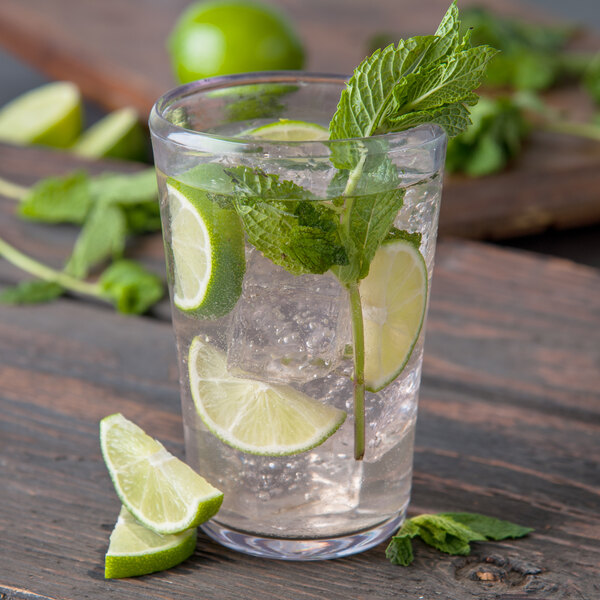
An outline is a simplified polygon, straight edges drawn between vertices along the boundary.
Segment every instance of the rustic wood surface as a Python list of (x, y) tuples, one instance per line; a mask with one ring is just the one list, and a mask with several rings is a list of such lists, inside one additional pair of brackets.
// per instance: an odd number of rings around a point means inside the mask
[(169, 323), (158, 319), (125, 317), (99, 306), (68, 299), (36, 308), (0, 307), (0, 597), (6, 600), (104, 598), (234, 599), (398, 598), (595, 600), (600, 593), (599, 437), (600, 431), (600, 273), (559, 259), (546, 259), (465, 242), (441, 243), (434, 280), (417, 438), (412, 514), (443, 510), (476, 511), (533, 526), (537, 532), (523, 540), (476, 545), (470, 558), (444, 557), (416, 543), (416, 562), (409, 568), (393, 567), (384, 557), (385, 544), (358, 556), (315, 564), (287, 563), (243, 556), (218, 546), (201, 534), (194, 557), (170, 571), (136, 579), (104, 581), (103, 556), (119, 506), (101, 458), (97, 436), (98, 420), (119, 410), (164, 442), (177, 456), (183, 454), (174, 342)]
[[(123, 317), (101, 304), (70, 297), (42, 307), (0, 307), (0, 597), (5, 600), (102, 598), (106, 597), (234, 599), (388, 598), (596, 600), (600, 592), (600, 489), (598, 471), (600, 460), (600, 272), (565, 261), (501, 250), (473, 242), (446, 241), (440, 244), (434, 280), (416, 447), (412, 514), (450, 510), (481, 512), (535, 527), (536, 533), (523, 540), (476, 545), (470, 558), (444, 557), (416, 543), (417, 562), (407, 569), (390, 565), (384, 558), (385, 544), (358, 556), (315, 564), (282, 563), (244, 556), (220, 547), (201, 534), (195, 556), (171, 571), (137, 579), (104, 581), (103, 556), (119, 506), (100, 456), (97, 435), (98, 419), (120, 410), (183, 457), (174, 342), (165, 301), (148, 318)], [(21, 221), (13, 215), (14, 203), (0, 198), (0, 234), (29, 253), (59, 266), (70, 251), (76, 231), (68, 227), (50, 227)], [(138, 168), (120, 163), (88, 163), (56, 151), (0, 148), (0, 174), (26, 185), (43, 176), (86, 165), (93, 172)], [(160, 236), (154, 234), (129, 250), (159, 270), (163, 268)], [(0, 260), (0, 286), (20, 281), (23, 275)]]
[[(0, 44), (56, 79), (66, 78), (77, 82), (87, 97), (110, 109), (126, 105), (135, 106), (145, 118), (153, 102), (163, 93), (174, 86), (165, 41), (177, 18), (189, 0), (123, 0), (3, 0), (0, 4)], [(600, 193), (598, 183), (600, 168), (600, 143), (546, 134), (533, 136), (522, 159), (501, 175), (475, 180), (459, 177), (448, 179), (441, 226), (441, 233), (476, 239), (501, 239), (600, 222)], [(384, 31), (404, 36), (432, 31), (448, 4), (448, 0), (422, 0), (406, 10), (395, 0), (276, 0), (295, 22), (308, 52), (307, 69), (324, 72), (349, 72), (365, 56), (368, 39), (374, 34)], [(552, 101), (559, 106), (567, 106), (581, 117), (589, 116), (592, 105), (580, 91), (567, 90), (552, 95)], [(480, 1), (504, 13), (530, 16), (542, 20), (547, 18), (515, 1), (503, 0)], [(599, 49), (600, 43), (592, 34), (582, 34), (576, 43), (578, 48)], [(476, 0), (465, 0), (460, 6), (472, 5)]]

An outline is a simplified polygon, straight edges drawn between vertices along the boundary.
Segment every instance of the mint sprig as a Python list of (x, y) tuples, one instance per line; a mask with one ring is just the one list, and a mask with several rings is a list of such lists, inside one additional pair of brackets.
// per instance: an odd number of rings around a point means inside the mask
[[(487, 63), (497, 52), (488, 46), (471, 47), (469, 32), (461, 36), (458, 9), (455, 0), (444, 16), (434, 36), (414, 37), (376, 51), (356, 68), (341, 96), (338, 106), (329, 127), (331, 139), (361, 138), (404, 130), (423, 123), (433, 123), (442, 126), (449, 136), (457, 135), (469, 125), (469, 108), (478, 101), (474, 90), (481, 84)], [(371, 260), (391, 229), (394, 218), (401, 206), (402, 197), (399, 191), (372, 195), (364, 206), (359, 195), (364, 172), (368, 172), (368, 155), (362, 143), (332, 145), (332, 162), (339, 169), (346, 171), (346, 184), (341, 199), (335, 202), (340, 211), (340, 236), (346, 247), (349, 265), (343, 269), (332, 268), (349, 291), (354, 347), (354, 433), (355, 459), (362, 459), (365, 447), (364, 402), (365, 393), (364, 372), (365, 355), (363, 321), (359, 283), (368, 273)], [(383, 154), (378, 167), (390, 171), (389, 190), (397, 188), (397, 176)]]
[(424, 542), (442, 552), (452, 555), (468, 555), (471, 551), (470, 542), (477, 541), (513, 539), (522, 537), (534, 531), (532, 528), (522, 526), (503, 520), (475, 513), (439, 513), (437, 514), (424, 514), (406, 520), (402, 527), (391, 540), (386, 550), (386, 557), (394, 564), (408, 566), (413, 562), (414, 556), (411, 540), (418, 537)]

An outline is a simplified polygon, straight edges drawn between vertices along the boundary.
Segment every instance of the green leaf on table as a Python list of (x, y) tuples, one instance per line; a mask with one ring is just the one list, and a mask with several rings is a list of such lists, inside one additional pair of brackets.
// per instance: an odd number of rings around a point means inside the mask
[(502, 97), (490, 98), (481, 96), (479, 103), (471, 110), (472, 124), (462, 133), (448, 142), (446, 165), (447, 172), (462, 172), (474, 177), (486, 175), (502, 170), (511, 160), (519, 155), (524, 142), (531, 128), (524, 115), (521, 105), (514, 98)]
[(29, 219), (49, 223), (63, 223), (82, 224), (93, 202), (90, 190), (90, 181), (88, 175), (82, 171), (78, 171), (64, 177), (51, 177), (42, 180), (32, 187), (20, 204), (18, 210), (20, 215)]
[(440, 516), (461, 524), (478, 533), (488, 539), (497, 541), (505, 539), (514, 539), (522, 537), (534, 531), (534, 529), (503, 520), (475, 513), (440, 513)]
[(470, 542), (523, 537), (535, 530), (506, 521), (475, 513), (440, 513), (436, 514), (425, 514), (406, 520), (397, 534), (393, 536), (386, 550), (386, 556), (392, 563), (407, 566), (412, 563), (414, 558), (411, 541), (414, 537), (420, 537), (422, 541), (438, 550), (451, 555), (468, 555), (471, 551)]
[(14, 286), (6, 287), (0, 291), (0, 303), (17, 305), (34, 304), (49, 302), (63, 295), (64, 291), (63, 287), (58, 284), (41, 280), (28, 280), (20, 283)]
[(120, 173), (105, 173), (91, 179), (90, 184), (90, 189), (93, 196), (108, 204), (118, 204), (122, 206), (143, 203), (157, 200), (158, 191), (155, 168), (148, 168), (138, 172), (124, 174)]
[(80, 278), (86, 277), (94, 267), (109, 259), (120, 257), (124, 251), (127, 231), (126, 219), (120, 207), (115, 205), (100, 203), (94, 207), (87, 218), (74, 246), (73, 251), (65, 267), (65, 271), (71, 275)]
[[(225, 170), (233, 182), (235, 195), (233, 205), (243, 224), (250, 243), (276, 264), (297, 275), (307, 273), (324, 273), (333, 265), (347, 263), (346, 253), (341, 243), (338, 230), (338, 215), (332, 208), (315, 200), (310, 193), (290, 181), (280, 180), (278, 176), (242, 167)], [(308, 203), (301, 200), (313, 200)]]
[(118, 311), (127, 314), (142, 314), (162, 298), (164, 291), (164, 287), (160, 278), (147, 270), (137, 262), (129, 260), (119, 260), (110, 265), (101, 275), (98, 282), (102, 294), (113, 302)]

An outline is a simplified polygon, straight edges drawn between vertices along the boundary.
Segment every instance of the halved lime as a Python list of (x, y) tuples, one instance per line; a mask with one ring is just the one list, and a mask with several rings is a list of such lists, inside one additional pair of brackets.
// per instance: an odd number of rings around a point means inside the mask
[(80, 93), (77, 87), (69, 82), (54, 82), (32, 90), (18, 97), (0, 109), (0, 140), (17, 144), (38, 144), (56, 147), (69, 147), (81, 133), (82, 125), (82, 103)]
[(158, 534), (141, 525), (123, 505), (118, 518), (110, 537), (109, 547), (105, 557), (105, 578), (120, 578), (138, 576), (168, 569), (180, 563), (192, 555), (196, 547), (197, 531), (195, 527), (178, 534), (164, 535)]
[(118, 413), (104, 418), (100, 423), (100, 440), (103, 457), (118, 495), (124, 505), (142, 525), (160, 534), (180, 533), (204, 522), (216, 514), (222, 504), (223, 494), (183, 462), (168, 452), (161, 443), (145, 434), (143, 430)]
[(364, 324), (365, 350), (365, 379), (367, 390), (378, 391), (395, 379), (403, 369), (408, 361), (421, 331), (426, 310), (428, 282), (427, 267), (419, 250), (410, 241), (397, 240), (384, 244), (379, 248), (370, 266), (369, 274), (360, 284)]
[(110, 113), (86, 130), (79, 138), (72, 147), (72, 151), (81, 156), (92, 158), (100, 158), (107, 157), (126, 160), (135, 160), (142, 161), (146, 158), (147, 150), (146, 136), (139, 121), (139, 116), (136, 110), (130, 107), (126, 107)]
[(243, 133), (242, 137), (249, 137), (257, 139), (277, 141), (321, 141), (329, 138), (329, 133), (327, 129), (320, 125), (315, 123), (293, 120), (282, 119), (276, 122), (267, 124)]
[(226, 444), (246, 453), (270, 456), (278, 456), (294, 454), (309, 450), (321, 444), (335, 432), (345, 420), (346, 413), (334, 407), (323, 404), (289, 386), (281, 384), (270, 384), (254, 380), (235, 377), (228, 372), (225, 354), (196, 336), (190, 346), (188, 364), (191, 392), (198, 413), (209, 430)]
[(214, 319), (224, 315), (232, 310), (240, 296), (243, 277), (245, 269), (244, 234), (239, 218), (233, 209), (224, 208), (210, 199), (205, 192), (170, 179), (167, 183), (171, 230), (171, 242), (173, 261), (173, 297), (176, 308), (200, 318)]

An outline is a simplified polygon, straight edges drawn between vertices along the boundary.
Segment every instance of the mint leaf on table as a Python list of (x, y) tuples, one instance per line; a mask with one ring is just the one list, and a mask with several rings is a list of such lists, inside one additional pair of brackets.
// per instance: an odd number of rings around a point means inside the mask
[(84, 278), (89, 274), (92, 268), (110, 258), (116, 258), (122, 256), (125, 246), (127, 231), (126, 219), (120, 206), (101, 203), (94, 207), (86, 219), (74, 246), (72, 253), (65, 266), (65, 271), (78, 278)]
[(488, 539), (497, 541), (505, 539), (513, 539), (522, 537), (534, 531), (534, 529), (518, 525), (511, 522), (475, 513), (440, 513), (440, 516), (451, 519), (455, 522), (459, 523), (475, 531), (484, 536)]
[(522, 537), (535, 530), (502, 520), (475, 513), (439, 513), (437, 514), (425, 514), (406, 520), (402, 527), (391, 540), (386, 550), (386, 556), (392, 563), (407, 566), (412, 563), (414, 558), (411, 541), (414, 537), (419, 537), (427, 544), (445, 553), (452, 555), (468, 555), (471, 551), (470, 542), (476, 541), (512, 539)]
[(148, 168), (138, 172), (125, 174), (115, 173), (105, 173), (91, 179), (90, 182), (90, 191), (93, 196), (97, 198), (101, 198), (104, 202), (118, 204), (122, 206), (143, 203), (157, 200), (158, 191), (156, 177), (156, 173), (154, 168)]
[(90, 182), (89, 177), (84, 171), (78, 171), (64, 177), (51, 177), (42, 180), (31, 188), (21, 202), (18, 209), (19, 214), (25, 218), (48, 223), (70, 223), (79, 225), (83, 222), (93, 202), (90, 192)]
[[(270, 175), (243, 167), (238, 167), (225, 170), (233, 182), (235, 194), (233, 205), (243, 224), (250, 242), (268, 258), (291, 273), (297, 275), (308, 273), (324, 273), (333, 265), (347, 263), (347, 257), (339, 237), (337, 213), (331, 208), (314, 200), (310, 193), (290, 181), (281, 180), (275, 175)], [(301, 200), (313, 200), (307, 203)]]
[(501, 170), (506, 167), (510, 160), (518, 156), (525, 140), (531, 130), (531, 126), (526, 119), (522, 107), (511, 97), (481, 97), (478, 104), (471, 109), (472, 124), (462, 133), (448, 142), (446, 158), (446, 169), (450, 172), (461, 172), (474, 177), (490, 174)]
[(40, 280), (24, 281), (14, 286), (7, 287), (0, 291), (0, 303), (18, 305), (45, 303), (53, 300), (64, 294), (64, 288), (57, 283)]
[(147, 270), (138, 263), (130, 260), (119, 260), (108, 267), (99, 278), (98, 284), (101, 294), (112, 302), (119, 312), (127, 314), (141, 314), (147, 311), (150, 307), (161, 299), (164, 293), (163, 285), (159, 277)]

